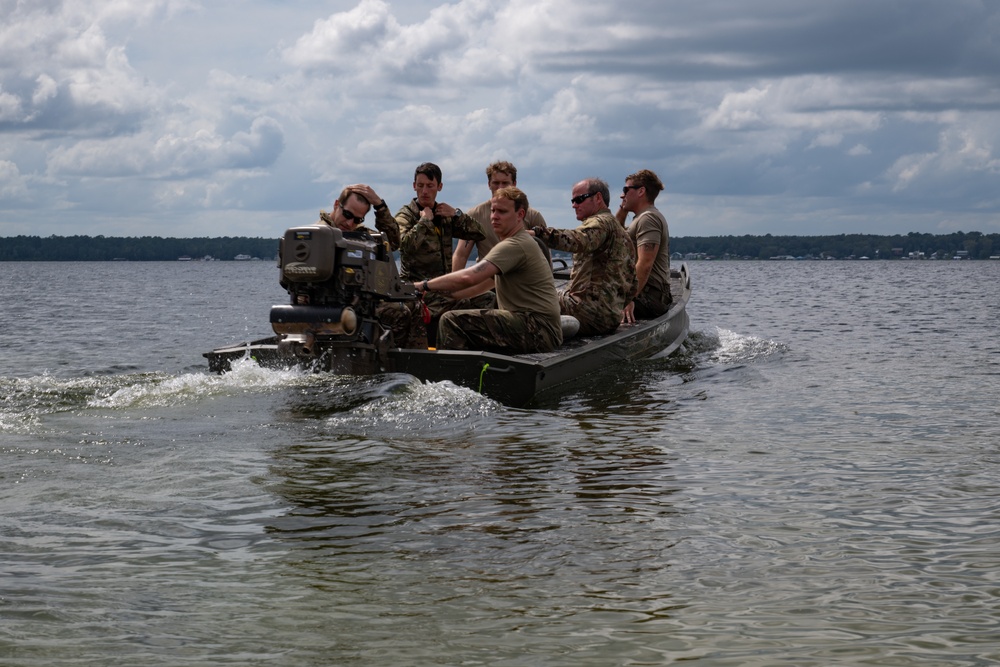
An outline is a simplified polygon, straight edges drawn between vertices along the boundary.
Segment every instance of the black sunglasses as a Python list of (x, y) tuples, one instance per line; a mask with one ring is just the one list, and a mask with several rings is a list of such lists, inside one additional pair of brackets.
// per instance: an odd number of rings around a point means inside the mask
[(639, 189), (643, 187), (645, 187), (641, 185), (627, 185), (622, 188), (622, 191), (623, 195), (627, 195), (629, 190), (632, 189)]
[(597, 194), (598, 193), (587, 193), (571, 198), (571, 204), (578, 205)]
[(358, 224), (362, 224), (364, 220), (364, 216), (358, 216), (344, 206), (341, 206), (342, 213), (347, 220), (354, 222)]

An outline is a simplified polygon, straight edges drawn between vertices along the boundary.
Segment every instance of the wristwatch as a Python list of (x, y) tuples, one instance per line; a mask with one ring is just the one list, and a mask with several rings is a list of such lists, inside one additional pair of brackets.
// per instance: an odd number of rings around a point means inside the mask
[(455, 211), (453, 218), (458, 218), (462, 216), (463, 213), (462, 213), (461, 209), (456, 208)]
[(425, 292), (429, 291), (428, 279), (424, 279), (422, 283), (422, 288), (424, 292)]

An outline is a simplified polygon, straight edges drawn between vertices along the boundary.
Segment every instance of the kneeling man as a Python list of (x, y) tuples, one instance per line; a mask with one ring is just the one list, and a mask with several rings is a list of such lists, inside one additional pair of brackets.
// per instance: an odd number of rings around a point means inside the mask
[(562, 342), (561, 324), (559, 303), (550, 266), (534, 237), (525, 230), (523, 219), (528, 210), (527, 196), (514, 186), (497, 190), (491, 201), (490, 223), (500, 240), (481, 261), (472, 266), (414, 284), (420, 292), (445, 292), (455, 299), (469, 298), (485, 292), (495, 287), (498, 309), (454, 310), (443, 313), (438, 324), (438, 349), (488, 350), (513, 354), (551, 351)]

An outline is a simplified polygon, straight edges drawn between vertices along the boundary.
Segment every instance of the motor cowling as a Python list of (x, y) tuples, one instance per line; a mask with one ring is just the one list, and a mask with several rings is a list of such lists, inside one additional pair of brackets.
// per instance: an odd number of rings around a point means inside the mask
[(279, 244), (280, 283), (290, 295), (290, 305), (272, 307), (270, 320), (275, 333), (296, 335), (349, 338), (358, 334), (363, 328), (358, 322), (375, 319), (375, 310), (380, 302), (410, 300), (417, 297), (412, 284), (401, 281), (394, 258), (388, 249), (381, 234), (364, 232), (345, 232), (325, 224), (289, 228)]

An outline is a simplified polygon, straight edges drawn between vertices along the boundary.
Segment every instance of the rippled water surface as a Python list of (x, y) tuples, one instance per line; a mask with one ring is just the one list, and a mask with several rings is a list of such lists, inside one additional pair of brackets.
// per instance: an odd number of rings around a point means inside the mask
[(272, 263), (0, 263), (0, 507), (0, 664), (6, 665), (662, 665), (987, 665), (1000, 661), (1000, 349), (996, 300), (1000, 262), (693, 262), (692, 335), (681, 355), (613, 369), (526, 409), (510, 409), (447, 383), (424, 384), (404, 375), (355, 378), (268, 371), (246, 364), (223, 376), (208, 375), (201, 353), (219, 345), (268, 335), (268, 307), (284, 300)]

